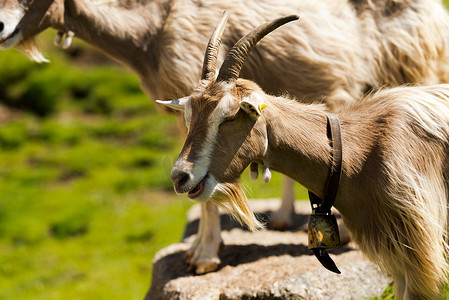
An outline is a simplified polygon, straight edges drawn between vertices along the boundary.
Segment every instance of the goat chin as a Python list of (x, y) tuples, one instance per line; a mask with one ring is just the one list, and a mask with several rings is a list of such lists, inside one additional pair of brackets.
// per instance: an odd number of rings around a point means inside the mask
[(253, 232), (264, 228), (264, 225), (258, 221), (249, 206), (244, 192), (240, 184), (236, 183), (219, 183), (217, 186), (215, 191), (210, 200), (211, 201), (231, 214), (240, 224), (245, 225)]
[(20, 50), (21, 50), (26, 54), (29, 59), (38, 63), (49, 62), (43, 55), (40, 50), (36, 41), (34, 38), (30, 38), (21, 42), (19, 46)]

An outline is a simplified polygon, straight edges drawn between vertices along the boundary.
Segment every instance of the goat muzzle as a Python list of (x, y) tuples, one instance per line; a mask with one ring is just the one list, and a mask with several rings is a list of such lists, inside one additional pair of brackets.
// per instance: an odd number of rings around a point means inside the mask
[(174, 184), (175, 191), (178, 193), (182, 193), (186, 192), (184, 189), (185, 185), (189, 182), (191, 177), (188, 173), (182, 172), (172, 175), (172, 180)]

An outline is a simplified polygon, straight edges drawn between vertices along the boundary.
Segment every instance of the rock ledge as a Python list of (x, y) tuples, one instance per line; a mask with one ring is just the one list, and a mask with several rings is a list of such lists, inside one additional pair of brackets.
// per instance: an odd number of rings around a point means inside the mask
[[(184, 238), (181, 243), (171, 245), (159, 251), (153, 261), (153, 279), (151, 287), (145, 299), (161, 300), (166, 299), (215, 299), (219, 300), (236, 299), (307, 299), (311, 300), (338, 299), (363, 299), (380, 295), (391, 280), (380, 272), (377, 266), (370, 262), (351, 244), (332, 251), (330, 254), (343, 274), (337, 275), (323, 268), (307, 247), (307, 236), (306, 227), (310, 207), (307, 201), (295, 203), (295, 211), (294, 224), (290, 231), (277, 231), (269, 230), (252, 233), (243, 229), (226, 215), (221, 215), (222, 235), (226, 247), (219, 253), (221, 264), (216, 272), (203, 275), (195, 275), (188, 271), (183, 259), (186, 252), (197, 231), (199, 211), (199, 206), (194, 206), (189, 212)], [(251, 201), (251, 207), (266, 221), (270, 213), (279, 205), (279, 201), (265, 200), (261, 201)]]

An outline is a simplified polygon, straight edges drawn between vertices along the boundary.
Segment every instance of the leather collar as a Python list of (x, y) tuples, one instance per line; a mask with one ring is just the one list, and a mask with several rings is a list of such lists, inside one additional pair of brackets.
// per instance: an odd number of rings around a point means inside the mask
[(333, 206), (338, 190), (340, 182), (342, 167), (342, 147), (340, 123), (337, 115), (328, 113), (327, 116), (327, 135), (330, 141), (331, 151), (331, 164), (324, 189), (323, 199), (321, 199), (316, 195), (309, 191), (309, 195), (312, 207), (316, 214), (330, 214), (331, 208)]

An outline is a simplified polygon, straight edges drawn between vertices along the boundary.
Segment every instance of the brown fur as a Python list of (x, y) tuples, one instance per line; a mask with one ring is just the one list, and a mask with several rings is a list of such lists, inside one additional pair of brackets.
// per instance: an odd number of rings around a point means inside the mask
[[(449, 85), (425, 87), (404, 87), (379, 92), (340, 112), (343, 148), (343, 168), (340, 188), (335, 203), (352, 237), (366, 255), (394, 278), (396, 299), (436, 299), (447, 274), (447, 250), (448, 186), (446, 179), (449, 175), (447, 164), (449, 144)], [(248, 165), (255, 160), (296, 180), (318, 195), (322, 196), (330, 162), (331, 151), (326, 132), (326, 119), (324, 107), (319, 105), (306, 106), (291, 100), (268, 96), (252, 84), (239, 80), (232, 95), (243, 95), (249, 92), (261, 95), (268, 107), (264, 110), (264, 118), (255, 119), (243, 110), (223, 117), (232, 119), (220, 124), (207, 173), (218, 181), (217, 187), (234, 182)], [(219, 94), (231, 93), (221, 84), (215, 83), (224, 90)], [(231, 197), (237, 206), (247, 198), (237, 200)], [(191, 126), (189, 135), (195, 135), (195, 127)], [(176, 173), (176, 167), (182, 163), (177, 161), (171, 173)], [(235, 96), (233, 100), (238, 103), (243, 99)], [(202, 115), (199, 111), (192, 110), (193, 115)], [(244, 218), (254, 218), (250, 211)], [(269, 146), (266, 152), (263, 146), (267, 141)], [(201, 161), (191, 161), (194, 167)], [(250, 226), (256, 221), (250, 220)]]

